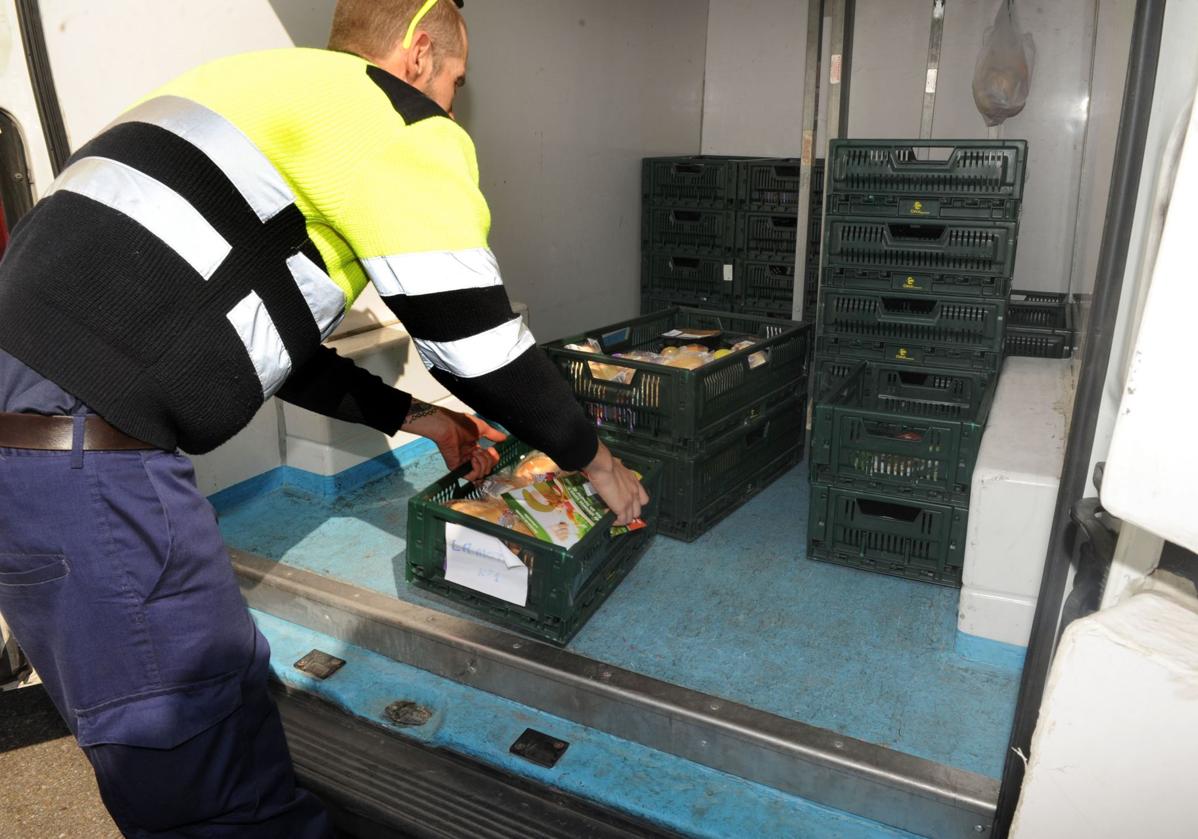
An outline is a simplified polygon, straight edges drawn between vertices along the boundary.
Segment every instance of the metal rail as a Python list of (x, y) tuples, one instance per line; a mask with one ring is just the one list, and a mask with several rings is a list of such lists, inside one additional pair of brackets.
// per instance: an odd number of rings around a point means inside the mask
[(993, 780), (650, 678), (495, 628), (468, 621), (248, 553), (232, 551), (233, 562), (249, 606), (438, 675), (671, 754), (844, 811), (925, 836), (947, 839), (975, 838), (988, 832), (999, 785)]

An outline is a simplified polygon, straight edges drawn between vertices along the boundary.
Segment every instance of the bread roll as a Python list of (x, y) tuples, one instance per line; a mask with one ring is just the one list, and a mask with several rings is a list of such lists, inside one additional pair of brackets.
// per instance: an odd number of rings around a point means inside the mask
[(519, 481), (536, 482), (542, 480), (548, 475), (558, 473), (562, 471), (553, 460), (543, 453), (537, 452), (529, 455), (515, 468), (514, 475)]
[(482, 519), (527, 536), (533, 536), (532, 532), (501, 499), (460, 499), (452, 501), (446, 504), (448, 508), (472, 517)]

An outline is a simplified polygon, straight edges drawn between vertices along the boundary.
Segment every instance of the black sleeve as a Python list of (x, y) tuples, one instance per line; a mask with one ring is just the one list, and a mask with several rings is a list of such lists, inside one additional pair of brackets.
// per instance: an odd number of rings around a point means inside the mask
[(322, 345), (316, 355), (302, 367), (293, 371), (276, 395), (287, 402), (328, 417), (368, 426), (389, 435), (399, 432), (413, 403), (410, 395), (387, 385), (378, 377), (355, 364), (351, 359), (342, 357), (334, 350)]
[(563, 469), (580, 470), (593, 460), (598, 450), (598, 437), (595, 427), (588, 421), (571, 388), (543, 350), (534, 346), (507, 365), (489, 374), (475, 378), (461, 378), (435, 367), (430, 372), (441, 384), (483, 416), (501, 424), (517, 438), (548, 454)]
[[(479, 414), (502, 425), (518, 439), (548, 454), (562, 469), (582, 469), (594, 459), (599, 445), (598, 435), (562, 374), (539, 346), (530, 345), (523, 351), (506, 347), (493, 347), (490, 351), (512, 356), (505, 364), (482, 375), (464, 376), (434, 361), (430, 371), (435, 379)], [(403, 323), (423, 355), (431, 344), (467, 340), (515, 320), (505, 289), (500, 284), (485, 287), (418, 295), (396, 295), (383, 298)]]

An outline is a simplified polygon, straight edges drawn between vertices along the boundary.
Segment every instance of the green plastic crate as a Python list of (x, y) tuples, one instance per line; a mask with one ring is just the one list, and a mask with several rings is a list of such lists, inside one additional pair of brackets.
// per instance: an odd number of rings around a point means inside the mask
[(995, 275), (930, 273), (889, 270), (885, 268), (871, 269), (838, 267), (826, 269), (823, 275), (823, 284), (826, 288), (876, 292), (886, 292), (895, 291), (947, 297), (979, 297), (1002, 298), (1007, 296), (1010, 288), (1010, 278)]
[(739, 157), (701, 155), (649, 158), (644, 159), (642, 165), (642, 195), (646, 203), (664, 206), (716, 209), (734, 209), (738, 203), (740, 185), (739, 180)]
[[(742, 424), (750, 409), (787, 387), (796, 387), (805, 380), (810, 347), (811, 325), (786, 320), (676, 307), (552, 342), (544, 347), (600, 430), (619, 432), (628, 440), (698, 450), (702, 443)], [(692, 371), (625, 359), (612, 359), (609, 354), (637, 349), (659, 350), (664, 332), (683, 328), (720, 329), (728, 336), (752, 336), (760, 339), (760, 343)], [(589, 364), (600, 361), (634, 369), (635, 373), (629, 385), (595, 378)], [(567, 344), (581, 344), (589, 338), (597, 340), (606, 354), (593, 354), (565, 349)], [(769, 353), (767, 363), (752, 367), (749, 356), (762, 351)]]
[[(737, 254), (747, 258), (777, 261), (794, 260), (796, 251), (798, 224), (797, 209), (789, 212), (771, 212), (743, 211), (737, 214)], [(812, 234), (818, 241), (819, 216), (810, 219)]]
[[(641, 315), (655, 314), (675, 308), (682, 304), (677, 301), (668, 298), (656, 297), (649, 295), (643, 295), (641, 302)], [(727, 311), (727, 306), (722, 304), (707, 305), (696, 303), (688, 303), (686, 307), (698, 310), (714, 312)]]
[(828, 359), (841, 359), (849, 363), (860, 360), (899, 364), (916, 367), (947, 368), (985, 372), (991, 374), (998, 374), (1001, 362), (1001, 353), (966, 347), (905, 343), (867, 338), (818, 336), (815, 343), (816, 362), (821, 365)]
[(808, 558), (869, 571), (956, 587), (960, 586), (964, 558), (968, 510), (963, 507), (813, 483), (811, 489), (808, 534)]
[(1060, 293), (1012, 290), (1008, 308), (1006, 333), (1004, 341), (1004, 354), (1008, 356), (1023, 356), (1047, 358), (1071, 358), (1076, 340), (1075, 319), (1075, 307), (1068, 294)]
[(736, 234), (736, 212), (696, 208), (685, 208), (650, 206), (644, 209), (642, 253), (667, 250), (684, 251), (700, 255), (720, 257), (729, 256), (735, 246)]
[(907, 346), (960, 348), (998, 354), (1002, 351), (1007, 303), (1005, 299), (960, 297), (940, 299), (921, 293), (899, 292), (881, 293), (824, 288), (819, 300), (818, 335), (822, 338), (877, 341)]
[(824, 222), (825, 240), (822, 264), (828, 268), (861, 268), (936, 274), (982, 274), (990, 276), (1011, 277), (1015, 262), (1018, 224), (1011, 222), (978, 223), (959, 221), (893, 221), (828, 216)]
[(676, 305), (712, 306), (730, 309), (734, 298), (734, 283), (729, 281), (733, 276), (733, 262), (724, 258), (669, 251), (656, 251), (646, 254), (642, 262), (642, 295), (672, 301)]
[(1019, 217), (1027, 164), (1027, 145), (1025, 141), (915, 140), (832, 140), (829, 148), (828, 215), (834, 215), (1017, 221)]
[(934, 371), (860, 363), (846, 376), (820, 395), (814, 410), (811, 450), (811, 476), (813, 481), (947, 503), (968, 504), (973, 471), (998, 379), (983, 373)]
[[(768, 159), (747, 160), (740, 163), (740, 209), (769, 212), (794, 212), (799, 200), (802, 163), (798, 158)], [(811, 201), (816, 217), (822, 213), (822, 199), (824, 184), (824, 161), (820, 159), (813, 162), (811, 169)]]
[(1012, 356), (1061, 359), (1073, 357), (1075, 335), (1071, 331), (1026, 329), (1016, 327), (1008, 329), (1004, 341), (1004, 355), (1008, 357)]
[(790, 313), (795, 281), (795, 266), (793, 258), (786, 260), (741, 260), (736, 263), (734, 277), (734, 296), (739, 311), (758, 310)]
[(806, 394), (795, 394), (756, 420), (708, 443), (698, 454), (662, 446), (643, 446), (604, 437), (614, 453), (626, 460), (654, 459), (662, 464), (661, 503), (659, 519), (659, 533), (688, 542), (695, 540), (802, 460), (807, 409)]
[[(611, 514), (572, 548), (562, 548), (444, 507), (448, 500), (477, 497), (478, 488), (463, 479), (469, 467), (464, 466), (410, 498), (407, 534), (406, 580), (467, 608), (494, 623), (555, 643), (564, 645), (580, 629), (637, 562), (657, 532), (659, 499), (661, 492), (661, 465), (651, 460), (628, 457), (624, 463), (639, 472), (651, 500), (642, 515), (648, 525), (645, 529), (614, 537), (610, 535)], [(521, 607), (445, 580), (446, 524), (452, 522), (495, 537), (517, 548), (530, 571), (527, 606)], [(514, 466), (530, 449), (515, 439), (499, 444), (499, 469)]]
[(1010, 292), (1007, 324), (1011, 327), (1070, 330), (1074, 328), (1073, 318), (1074, 310), (1066, 293), (1028, 291), (1015, 289)]

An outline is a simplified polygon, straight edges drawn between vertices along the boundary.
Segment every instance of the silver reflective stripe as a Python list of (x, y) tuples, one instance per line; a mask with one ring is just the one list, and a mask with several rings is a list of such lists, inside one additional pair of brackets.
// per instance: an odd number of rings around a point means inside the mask
[(331, 335), (345, 314), (346, 296), (343, 291), (325, 272), (303, 253), (298, 253), (287, 259), (287, 265), (308, 306), (319, 329), (322, 341)]
[(231, 246), (203, 217), (192, 205), (179, 194), (155, 179), (122, 163), (104, 157), (85, 157), (70, 165), (51, 185), (46, 194), (67, 191), (88, 197), (129, 217), (145, 228), (181, 256), (207, 281), (231, 252)]
[(535, 339), (525, 326), (521, 317), (516, 318), (492, 329), (464, 339), (449, 342), (415, 341), (419, 353), (426, 367), (430, 369), (436, 367), (463, 378), (475, 378), (496, 371), (513, 361), (535, 344)]
[(413, 296), (502, 285), (502, 280), (495, 256), (488, 247), (454, 251), (436, 251), (394, 255), (364, 259), (362, 265), (381, 296), (386, 297), (401, 295)]
[(198, 148), (226, 175), (254, 210), (259, 219), (265, 222), (295, 202), (295, 196), (280, 173), (250, 139), (224, 117), (196, 102), (177, 96), (160, 96), (142, 103), (119, 117), (113, 125), (130, 122), (148, 123), (166, 129)]
[(291, 358), (261, 298), (255, 292), (251, 292), (226, 315), (244, 344), (259, 378), (265, 399), (271, 397), (284, 382), (292, 369)]

